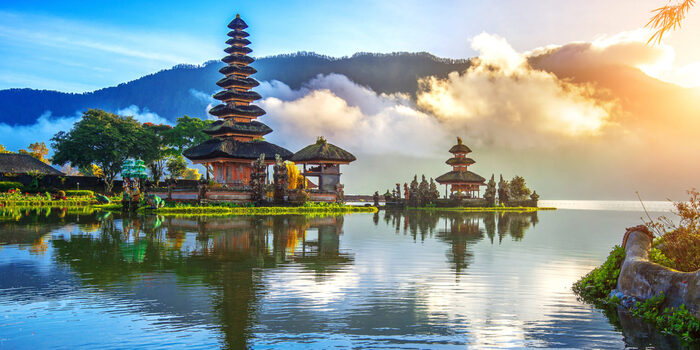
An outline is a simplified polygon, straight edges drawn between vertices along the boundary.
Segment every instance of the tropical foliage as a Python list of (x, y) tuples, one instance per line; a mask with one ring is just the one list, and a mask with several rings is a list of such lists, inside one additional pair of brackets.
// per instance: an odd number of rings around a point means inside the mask
[(28, 146), (28, 150), (21, 149), (17, 152), (20, 154), (24, 154), (29, 155), (45, 163), (50, 164), (49, 160), (45, 158), (48, 155), (49, 151), (48, 147), (46, 146), (44, 142), (35, 142), (37, 143), (32, 143)]
[(143, 154), (145, 145), (140, 142), (144, 133), (140, 123), (131, 117), (123, 117), (100, 110), (91, 109), (84, 113), (81, 120), (75, 123), (72, 129), (67, 132), (61, 131), (52, 138), (52, 146), (55, 152), (51, 163), (62, 165), (67, 163), (82, 168), (87, 168), (95, 164), (102, 170), (106, 191), (110, 192), (113, 186), (113, 182), (121, 169), (122, 162), (130, 156)]
[(680, 201), (674, 203), (674, 213), (678, 218), (678, 223), (674, 222), (671, 218), (664, 216), (646, 223), (647, 226), (654, 230), (659, 237), (654, 242), (654, 248), (658, 250), (657, 256), (662, 256), (665, 260), (664, 265), (668, 266), (681, 271), (691, 272), (700, 269), (700, 193), (695, 189), (688, 191), (689, 197), (688, 201)]

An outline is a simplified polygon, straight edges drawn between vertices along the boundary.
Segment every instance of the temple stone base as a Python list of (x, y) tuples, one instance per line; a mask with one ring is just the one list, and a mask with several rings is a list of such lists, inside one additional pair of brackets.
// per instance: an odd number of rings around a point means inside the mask
[(630, 296), (642, 300), (650, 298), (661, 293), (665, 294), (665, 301), (662, 307), (677, 307), (683, 304), (698, 318), (700, 318), (700, 270), (689, 273), (679, 272), (654, 263), (649, 261), (649, 257), (653, 236), (645, 226), (638, 226), (627, 230), (623, 240), (626, 257), (622, 265), (617, 285), (617, 290), (626, 296)]

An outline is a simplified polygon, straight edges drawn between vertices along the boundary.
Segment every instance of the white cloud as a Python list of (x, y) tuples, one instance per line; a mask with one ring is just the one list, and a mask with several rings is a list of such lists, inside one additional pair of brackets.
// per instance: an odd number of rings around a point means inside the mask
[(293, 90), (283, 83), (275, 82), (261, 84), (263, 92), (267, 97), (258, 104), (267, 111), (264, 122), (270, 125), (275, 131), (270, 137), (280, 140), (284, 140), (287, 147), (297, 149), (314, 142), (316, 136), (325, 136), (329, 141), (354, 153), (377, 154), (388, 153), (392, 154), (425, 155), (440, 151), (434, 146), (446, 137), (447, 133), (434, 117), (418, 110), (406, 95), (398, 94), (379, 94), (366, 87), (360, 86), (341, 74), (318, 75), (298, 90)]
[(57, 132), (70, 130), (75, 122), (81, 119), (79, 115), (71, 117), (52, 117), (50, 112), (44, 112), (33, 125), (11, 126), (0, 122), (0, 135), (3, 135), (2, 140), (2, 144), (9, 150), (15, 152), (21, 149), (25, 149), (30, 143), (39, 142), (44, 142), (50, 149), (50, 140)]
[(464, 135), (483, 144), (495, 144), (515, 147), (549, 145), (559, 140), (599, 135), (611, 121), (612, 104), (594, 99), (595, 90), (592, 86), (575, 84), (558, 79), (554, 74), (530, 67), (524, 54), (518, 53), (501, 37), (483, 33), (472, 39), (472, 47), (480, 53), (466, 72), (451, 72), (447, 79), (427, 78), (420, 82), (421, 90), (417, 96), (418, 106), (432, 113), (450, 130), (455, 130)]
[(142, 111), (137, 105), (130, 105), (130, 106), (116, 111), (115, 114), (122, 116), (130, 116), (132, 117), (141, 123), (166, 124), (170, 125), (172, 122), (166, 119), (159, 116), (158, 114), (151, 112), (145, 107)]

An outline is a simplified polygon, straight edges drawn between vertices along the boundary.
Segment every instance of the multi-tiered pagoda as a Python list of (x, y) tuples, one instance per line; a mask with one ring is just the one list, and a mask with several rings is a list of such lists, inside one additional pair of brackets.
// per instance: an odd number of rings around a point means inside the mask
[(263, 136), (273, 131), (270, 127), (254, 119), (265, 114), (263, 109), (250, 103), (261, 98), (259, 94), (250, 90), (260, 84), (249, 76), (257, 72), (250, 64), (255, 60), (247, 54), (253, 51), (247, 47), (251, 42), (246, 38), (250, 35), (244, 31), (248, 26), (237, 14), (235, 19), (228, 24), (230, 38), (225, 42), (230, 46), (224, 50), (228, 55), (221, 60), (228, 65), (218, 71), (226, 76), (215, 83), (223, 89), (212, 97), (223, 102), (209, 110), (209, 114), (221, 118), (203, 131), (213, 137), (211, 139), (186, 150), (183, 154), (194, 163), (204, 165), (213, 172), (215, 181), (223, 184), (240, 185), (248, 185), (252, 169), (251, 161), (264, 154), (267, 164), (273, 164), (276, 154), (287, 160), (293, 153), (284, 148), (262, 140)]
[(454, 195), (457, 195), (469, 198), (478, 198), (480, 190), (479, 186), (485, 185), (484, 183), (485, 179), (479, 175), (467, 170), (467, 167), (475, 163), (473, 159), (465, 157), (467, 154), (472, 152), (470, 148), (462, 143), (462, 139), (457, 136), (457, 144), (452, 147), (449, 151), (454, 156), (445, 162), (452, 166), (454, 170), (440, 176), (435, 179), (438, 183), (451, 186), (450, 192)]

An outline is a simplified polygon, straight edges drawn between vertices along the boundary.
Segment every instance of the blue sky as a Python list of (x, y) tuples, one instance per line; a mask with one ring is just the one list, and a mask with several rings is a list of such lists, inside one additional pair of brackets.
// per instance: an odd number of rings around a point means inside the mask
[[(601, 35), (610, 35), (639, 28), (648, 20), (650, 10), (666, 3), (659, 0), (642, 0), (613, 2), (600, 0), (579, 1), (561, 0), (516, 1), (311, 1), (91, 1), (1, 1), (0, 6), (0, 88), (25, 87), (75, 92), (89, 91), (131, 80), (182, 63), (198, 64), (222, 57), (227, 23), (239, 12), (249, 24), (254, 55), (260, 56), (301, 51), (311, 51), (334, 56), (350, 55), (357, 52), (427, 51), (442, 57), (465, 58), (474, 54), (469, 45), (470, 38), (484, 31), (505, 37), (518, 50), (523, 51), (546, 45), (591, 40)], [(695, 10), (688, 19), (684, 30), (671, 36), (669, 42), (675, 47), (677, 63), (700, 61), (700, 50), (694, 45), (699, 16)]]

